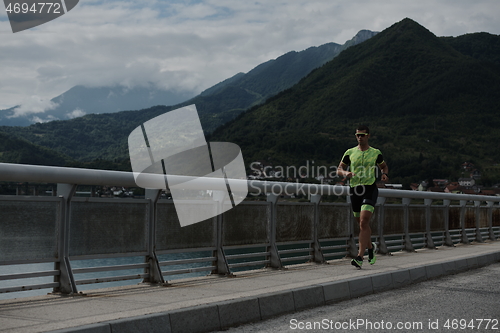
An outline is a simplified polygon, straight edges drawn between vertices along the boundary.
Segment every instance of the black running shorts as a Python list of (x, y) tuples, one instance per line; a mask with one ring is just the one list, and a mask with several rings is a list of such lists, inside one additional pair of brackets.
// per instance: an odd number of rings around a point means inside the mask
[(351, 200), (352, 207), (353, 213), (355, 217), (359, 217), (362, 210), (366, 210), (373, 213), (377, 201), (378, 195), (378, 189), (375, 183), (370, 185), (360, 185), (350, 188)]

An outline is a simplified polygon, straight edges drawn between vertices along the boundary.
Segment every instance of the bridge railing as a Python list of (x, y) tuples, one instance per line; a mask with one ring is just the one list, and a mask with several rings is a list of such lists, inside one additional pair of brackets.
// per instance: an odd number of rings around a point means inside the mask
[[(351, 213), (347, 187), (339, 186), (241, 180), (247, 183), (250, 195), (264, 195), (265, 201), (245, 201), (220, 215), (197, 224), (181, 227), (172, 200), (161, 199), (161, 190), (148, 189), (144, 199), (81, 197), (74, 196), (77, 185), (114, 185), (135, 187), (133, 174), (125, 172), (8, 164), (0, 164), (0, 181), (57, 183), (57, 196), (46, 197), (11, 195), (0, 196), (0, 267), (4, 273), (0, 274), (0, 293), (51, 288), (54, 292), (77, 293), (81, 285), (115, 281), (139, 280), (150, 283), (166, 284), (177, 276), (192, 273), (232, 274), (237, 271), (265, 267), (280, 268), (290, 264), (309, 262), (323, 263), (329, 260), (356, 254), (358, 228)], [(497, 239), (500, 235), (500, 197), (451, 194), (381, 189), (372, 223), (372, 234), (382, 254), (400, 250), (409, 251), (424, 247), (428, 248)], [(51, 269), (17, 272), (18, 267), (40, 263), (53, 263)], [(287, 202), (280, 199), (283, 194), (294, 194), (303, 194), (309, 198), (309, 202)], [(321, 202), (322, 195), (334, 195), (345, 197), (347, 201), (333, 203)], [(25, 283), (33, 277), (35, 282)], [(198, 204), (207, 204), (206, 199)]]

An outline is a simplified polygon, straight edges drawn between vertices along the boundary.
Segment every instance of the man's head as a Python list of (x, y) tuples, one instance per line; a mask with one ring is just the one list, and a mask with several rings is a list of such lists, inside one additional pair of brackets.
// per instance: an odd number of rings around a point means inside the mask
[(362, 145), (366, 144), (370, 135), (369, 134), (369, 128), (363, 124), (356, 129), (356, 133), (355, 133), (357, 141)]
[(356, 132), (364, 132), (368, 134), (369, 134), (369, 129), (368, 127), (364, 125), (360, 125), (356, 130)]

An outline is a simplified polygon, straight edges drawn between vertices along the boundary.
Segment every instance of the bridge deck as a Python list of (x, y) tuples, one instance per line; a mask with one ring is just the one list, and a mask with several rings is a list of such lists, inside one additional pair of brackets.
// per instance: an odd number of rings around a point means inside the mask
[(0, 301), (0, 332), (16, 333), (45, 332), (57, 330), (68, 332), (207, 332), (248, 322), (257, 321), (281, 314), (395, 288), (437, 277), (479, 267), (500, 261), (500, 241), (453, 246), (453, 248), (441, 247), (437, 250), (422, 249), (414, 253), (397, 252), (390, 256), (379, 256), (376, 264), (371, 266), (365, 261), (362, 271), (352, 267), (347, 259), (332, 261), (325, 265), (309, 264), (288, 267), (284, 270), (265, 269), (238, 273), (233, 277), (210, 276), (183, 280), (175, 280), (170, 287), (154, 286), (145, 284), (130, 286), (86, 291), (84, 296), (72, 296), (50, 295)]

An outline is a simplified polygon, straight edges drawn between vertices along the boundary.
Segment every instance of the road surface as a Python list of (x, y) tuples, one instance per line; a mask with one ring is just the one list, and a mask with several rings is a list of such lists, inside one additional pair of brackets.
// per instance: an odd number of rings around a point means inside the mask
[(226, 333), (283, 332), (444, 332), (500, 332), (500, 262), (482, 268), (425, 282), (394, 290), (362, 297), (355, 299), (282, 316), (253, 324), (249, 324), (229, 329)]

